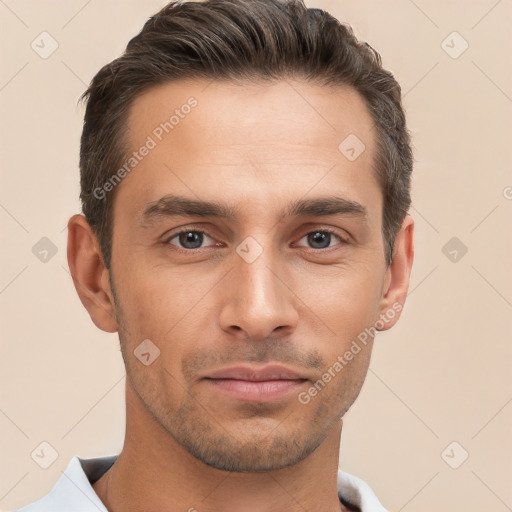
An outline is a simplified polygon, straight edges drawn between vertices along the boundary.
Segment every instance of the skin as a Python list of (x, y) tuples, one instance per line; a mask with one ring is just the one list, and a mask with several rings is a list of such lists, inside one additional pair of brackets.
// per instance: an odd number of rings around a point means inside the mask
[[(407, 215), (396, 238), (393, 262), (386, 267), (382, 234), (383, 196), (372, 169), (375, 147), (374, 125), (359, 93), (344, 87), (329, 88), (284, 79), (272, 84), (235, 84), (227, 82), (179, 82), (158, 86), (136, 98), (128, 119), (130, 147), (137, 150), (157, 126), (194, 95), (199, 104), (125, 177), (115, 190), (112, 266), (106, 270), (97, 239), (82, 214), (69, 219), (68, 262), (80, 298), (97, 327), (108, 332), (118, 331), (126, 370), (126, 435), (123, 449), (114, 465), (92, 486), (109, 511), (215, 511), (278, 512), (347, 510), (338, 501), (336, 482), (342, 418), (360, 392), (368, 369), (373, 339), (305, 405), (298, 400), (299, 392), (307, 391), (350, 346), (355, 338), (397, 304), (405, 303), (413, 257), (413, 219)], [(307, 379), (286, 395), (274, 400), (250, 401), (221, 393), (204, 376), (237, 364), (258, 368), (278, 362)], [(192, 199), (216, 201), (239, 209), (236, 219), (161, 216), (144, 224), (141, 212), (166, 194), (177, 194)], [(278, 218), (282, 210), (291, 201), (339, 195), (366, 207), (367, 215), (344, 214)], [(357, 160), (349, 161), (337, 147), (352, 132), (367, 146)], [(133, 353), (144, 339), (151, 339), (161, 354), (147, 367)], [(264, 251), (249, 264), (235, 250), (248, 237), (253, 237)], [(205, 230), (200, 247), (173, 235), (180, 231)], [(315, 232), (329, 229), (336, 231), (325, 242), (312, 237)], [(401, 315), (397, 311), (380, 330), (391, 328)]]

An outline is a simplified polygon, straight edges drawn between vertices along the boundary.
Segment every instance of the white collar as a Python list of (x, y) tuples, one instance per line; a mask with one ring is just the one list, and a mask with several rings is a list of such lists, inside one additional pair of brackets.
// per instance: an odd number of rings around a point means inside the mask
[[(95, 492), (92, 485), (113, 465), (118, 455), (87, 459), (82, 459), (75, 455), (70, 461), (66, 469), (49, 493), (38, 501), (18, 509), (14, 512), (67, 512), (71, 509), (75, 512), (108, 512), (106, 508)], [(337, 478), (339, 495), (346, 501), (359, 507), (362, 512), (387, 512), (381, 504), (369, 486), (362, 480), (339, 469)]]

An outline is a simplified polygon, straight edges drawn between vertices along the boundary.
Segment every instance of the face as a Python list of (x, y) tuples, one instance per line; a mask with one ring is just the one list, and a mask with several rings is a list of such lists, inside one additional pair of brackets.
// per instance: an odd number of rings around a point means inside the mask
[[(392, 272), (386, 267), (382, 234), (382, 194), (372, 169), (376, 143), (373, 124), (361, 97), (349, 88), (330, 89), (300, 82), (281, 81), (268, 85), (196, 82), (167, 84), (146, 92), (134, 102), (129, 118), (129, 143), (138, 161), (115, 189), (111, 281), (115, 299), (115, 313), (128, 380), (140, 404), (173, 439), (197, 459), (222, 470), (254, 472), (284, 468), (303, 460), (321, 444), (357, 397), (367, 372), (373, 340), (370, 335), (363, 345), (360, 334), (374, 325), (391, 306), (387, 294)], [(357, 158), (338, 147), (352, 133), (366, 146)], [(357, 341), (359, 349), (349, 361), (345, 355)], [(144, 352), (145, 364), (134, 353)]]

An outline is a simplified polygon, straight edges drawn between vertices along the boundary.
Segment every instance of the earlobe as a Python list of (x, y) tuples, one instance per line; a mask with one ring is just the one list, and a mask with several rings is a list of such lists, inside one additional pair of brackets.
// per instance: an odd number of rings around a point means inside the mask
[(68, 224), (68, 235), (67, 258), (73, 282), (82, 303), (87, 310), (92, 320), (97, 327), (107, 332), (117, 332), (117, 324), (113, 299), (108, 278), (108, 271), (105, 267), (97, 239), (88, 222), (81, 213), (70, 217)]
[(393, 258), (386, 272), (386, 279), (383, 291), (383, 295), (379, 312), (381, 321), (378, 330), (383, 331), (389, 329), (397, 322), (405, 302), (409, 286), (410, 275), (414, 257), (414, 242), (413, 238), (414, 222), (411, 216), (406, 215), (402, 223), (401, 229), (396, 235), (393, 254)]

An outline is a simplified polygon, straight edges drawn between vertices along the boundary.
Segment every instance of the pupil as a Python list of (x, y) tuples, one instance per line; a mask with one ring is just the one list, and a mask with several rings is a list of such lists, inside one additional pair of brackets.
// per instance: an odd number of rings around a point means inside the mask
[(330, 233), (329, 233), (316, 232), (309, 235), (310, 237), (310, 241), (313, 245), (319, 243), (320, 243), (321, 247), (314, 247), (317, 248), (325, 248), (329, 246), (330, 240)]
[[(187, 248), (197, 248), (201, 246), (202, 240), (202, 233), (192, 232), (189, 232), (180, 234), (180, 243)], [(189, 243), (193, 245), (191, 247)]]

